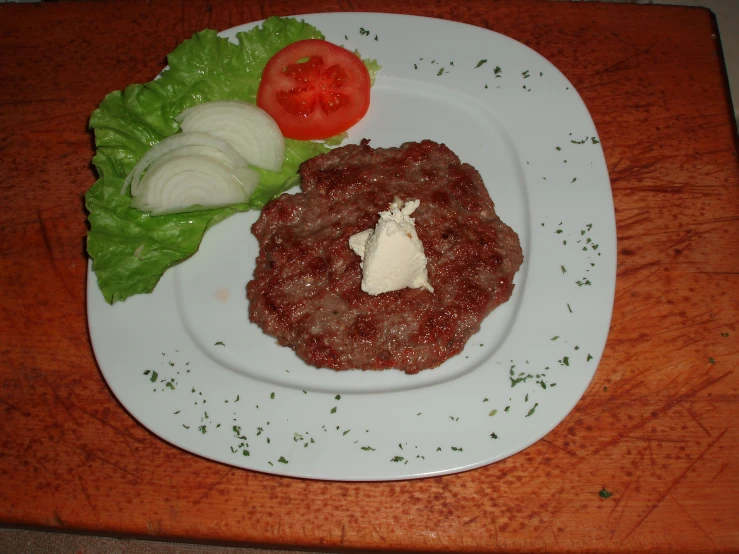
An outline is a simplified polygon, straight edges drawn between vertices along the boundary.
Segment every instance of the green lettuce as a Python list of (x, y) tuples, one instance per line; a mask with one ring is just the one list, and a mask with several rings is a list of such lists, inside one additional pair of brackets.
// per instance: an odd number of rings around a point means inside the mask
[(207, 101), (224, 100), (242, 100), (254, 103), (263, 69), (269, 59), (282, 48), (295, 41), (325, 37), (314, 27), (297, 19), (271, 17), (260, 27), (236, 35), (236, 45), (210, 29), (197, 33), (168, 56), (168, 68), (155, 80), (145, 84), (136, 84), (107, 95), (90, 119), (90, 127), (95, 131), (96, 153), (92, 160), (99, 177), (85, 196), (89, 225), (87, 247), (102, 295), (111, 304), (136, 294), (152, 292), (165, 270), (196, 253), (207, 229), (237, 212), (260, 208), (269, 201), (297, 183), (297, 170), (304, 160), (329, 150), (327, 144), (286, 139), (286, 151), (283, 169), (278, 173), (260, 170), (260, 183), (247, 203), (216, 209), (152, 217), (130, 207), (131, 196), (120, 192), (124, 179), (142, 155), (155, 144), (180, 130), (173, 117), (190, 107)]

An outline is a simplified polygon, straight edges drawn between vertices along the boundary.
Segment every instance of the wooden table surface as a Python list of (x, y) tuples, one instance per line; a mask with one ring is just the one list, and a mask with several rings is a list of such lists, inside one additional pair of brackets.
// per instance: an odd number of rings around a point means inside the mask
[[(715, 22), (708, 9), (572, 2), (380, 0), (266, 0), (261, 2), (166, 0), (0, 5), (0, 372), (0, 525), (182, 540), (327, 549), (594, 551), (739, 550), (739, 348), (739, 171), (736, 136)], [(619, 247), (615, 307), (607, 348), (592, 384), (573, 412), (545, 438), (514, 457), (468, 473), (408, 482), (344, 484), (281, 478), (228, 467), (188, 454), (151, 435), (120, 406), (104, 382), (92, 354), (86, 326), (86, 217), (81, 196), (96, 180), (90, 164), (94, 146), (86, 122), (105, 94), (131, 83), (147, 81), (164, 66), (166, 52), (205, 26), (220, 30), (273, 15), (350, 10), (421, 14), (483, 26), (514, 38), (543, 54), (573, 82), (592, 114), (605, 152), (615, 201)], [(597, 492), (604, 486), (614, 495), (604, 500)]]

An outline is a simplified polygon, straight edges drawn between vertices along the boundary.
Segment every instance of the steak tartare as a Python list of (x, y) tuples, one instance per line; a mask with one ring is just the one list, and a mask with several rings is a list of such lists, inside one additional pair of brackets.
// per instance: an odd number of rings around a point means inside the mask
[[(482, 320), (512, 295), (514, 276), (524, 260), (518, 235), (497, 217), (492, 201), (478, 172), (470, 164), (464, 164), (447, 146), (430, 141), (410, 142), (394, 148), (372, 148), (366, 139), (360, 144), (341, 147), (303, 162), (300, 171), (302, 193), (282, 195), (266, 205), (252, 229), (260, 247), (253, 278), (247, 285), (250, 319), (309, 364), (339, 370), (353, 369), (376, 370), (396, 368), (411, 374), (437, 366), (461, 351), (469, 338), (479, 330)], [(435, 292), (409, 288), (372, 296), (362, 291), (360, 259), (349, 247), (349, 237), (376, 225), (378, 215), (396, 199), (421, 201), (413, 215), (418, 235), (424, 245), (429, 280)]]

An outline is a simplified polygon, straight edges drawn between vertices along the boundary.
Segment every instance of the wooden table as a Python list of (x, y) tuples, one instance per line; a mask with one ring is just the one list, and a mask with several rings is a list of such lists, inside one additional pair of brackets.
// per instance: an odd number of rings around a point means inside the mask
[[(476, 0), (472, 2), (280, 0), (261, 2), (167, 0), (0, 5), (0, 366), (0, 524), (191, 541), (329, 549), (598, 551), (739, 550), (739, 349), (739, 172), (736, 137), (714, 18), (704, 9), (618, 4)], [(482, 469), (447, 477), (405, 482), (343, 484), (280, 478), (227, 467), (183, 452), (152, 435), (123, 410), (103, 381), (90, 348), (85, 315), (85, 216), (82, 195), (96, 179), (89, 162), (94, 151), (86, 120), (107, 92), (150, 79), (163, 67), (165, 54), (202, 27), (222, 29), (268, 16), (339, 10), (398, 12), (438, 17), (484, 26), (523, 42), (548, 58), (576, 85), (594, 118), (606, 155), (615, 200), (619, 246), (615, 310), (606, 351), (591, 387), (573, 412), (551, 434), (518, 455)], [(614, 495), (606, 500), (597, 494), (604, 485)]]

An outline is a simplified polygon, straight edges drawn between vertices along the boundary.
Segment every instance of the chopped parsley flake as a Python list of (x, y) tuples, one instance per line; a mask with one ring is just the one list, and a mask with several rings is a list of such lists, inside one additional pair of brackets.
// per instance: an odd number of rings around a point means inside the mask
[(493, 410), (489, 413), (489, 415), (490, 417), (495, 416), (497, 414), (497, 410), (495, 409)]
[(509, 377), (509, 378), (511, 382), (511, 388), (515, 387), (518, 383), (524, 382), (525, 383), (527, 379), (531, 378), (534, 376), (530, 374), (519, 373), (519, 375), (517, 378)]
[(586, 360), (587, 361), (589, 361), (594, 358), (592, 356), (591, 354), (588, 354)]
[(463, 451), (463, 448), (459, 447), (452, 446), (451, 449), (453, 451)]
[(339, 400), (341, 399), (341, 395), (339, 394), (338, 394), (335, 396), (335, 400)]
[(709, 357), (708, 361), (712, 364), (715, 364), (715, 361), (713, 357)]
[(535, 404), (527, 414), (525, 417), (528, 417), (532, 415), (535, 411), (538, 405), (538, 403), (535, 403)]
[(494, 69), (494, 73), (496, 77), (500, 77), (502, 72), (501, 68), (498, 66), (497, 65)]
[(550, 339), (552, 341), (556, 341), (559, 337), (560, 336), (555, 336)]
[(221, 341), (219, 341), (214, 343), (215, 346), (225, 346), (225, 343)]
[(604, 487), (599, 491), (599, 496), (602, 498), (607, 499), (614, 495)]
[(475, 67), (476, 68), (478, 68), (485, 64), (487, 61), (487, 59), (483, 59), (479, 61)]
[(273, 391), (270, 395), (270, 399), (274, 399), (275, 398), (275, 394)]
[(287, 459), (282, 456), (280, 456), (280, 458), (278, 460), (279, 463), (287, 464), (289, 463)]
[(395, 456), (389, 461), (394, 462), (399, 462), (404, 460), (404, 457), (399, 456)]
[(444, 72), (445, 68), (443, 67), (437, 72), (437, 76), (441, 76)]
[(337, 409), (337, 407), (333, 407), (330, 412), (332, 414), (336, 413)]
[(493, 439), (498, 439), (498, 438), (497, 434), (493, 432), (493, 433), (490, 434), (490, 437)]
[(361, 447), (361, 450), (368, 451), (375, 451), (375, 448), (374, 448), (370, 446), (365, 446)]

